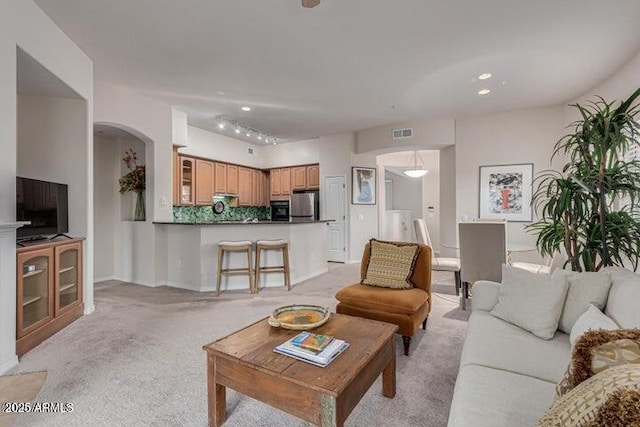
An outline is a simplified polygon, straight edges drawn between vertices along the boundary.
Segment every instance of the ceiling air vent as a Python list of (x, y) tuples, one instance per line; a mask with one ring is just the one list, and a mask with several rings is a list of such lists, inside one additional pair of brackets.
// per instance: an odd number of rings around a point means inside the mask
[(413, 136), (413, 128), (407, 128), (403, 129), (393, 129), (392, 132), (393, 138), (394, 140), (399, 139), (403, 139), (412, 138)]
[(250, 155), (254, 155), (255, 153), (253, 148), (248, 148), (248, 154)]

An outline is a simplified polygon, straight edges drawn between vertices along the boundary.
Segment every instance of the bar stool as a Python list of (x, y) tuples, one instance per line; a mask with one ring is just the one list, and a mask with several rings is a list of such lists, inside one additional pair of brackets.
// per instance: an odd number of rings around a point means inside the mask
[[(290, 280), (289, 257), (289, 248), (287, 240), (258, 240), (256, 243), (256, 260), (255, 283), (256, 292), (259, 291), (260, 272), (280, 272), (284, 273), (284, 277), (285, 285), (288, 291), (291, 289)], [(279, 266), (266, 266), (262, 267), (260, 262), (261, 250), (282, 250), (283, 265)]]
[[(220, 292), (222, 274), (239, 274), (246, 273), (249, 277), (250, 293), (255, 293), (254, 286), (252, 259), (252, 241), (220, 241), (218, 244), (218, 258), (217, 275), (216, 296), (219, 296)], [(225, 252), (247, 252), (248, 267), (232, 268), (222, 268), (223, 260)]]

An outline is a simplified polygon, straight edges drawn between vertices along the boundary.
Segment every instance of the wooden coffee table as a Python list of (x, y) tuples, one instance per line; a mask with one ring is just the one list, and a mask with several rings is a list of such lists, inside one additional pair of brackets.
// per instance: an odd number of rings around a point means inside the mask
[(221, 426), (226, 419), (226, 386), (319, 426), (341, 426), (374, 381), (382, 373), (382, 395), (393, 399), (396, 391), (394, 334), (399, 327), (387, 323), (332, 313), (329, 321), (312, 332), (331, 335), (349, 342), (350, 347), (325, 368), (319, 367), (273, 352), (273, 348), (300, 332), (270, 327), (266, 318), (203, 347), (207, 354), (208, 417), (210, 426)]

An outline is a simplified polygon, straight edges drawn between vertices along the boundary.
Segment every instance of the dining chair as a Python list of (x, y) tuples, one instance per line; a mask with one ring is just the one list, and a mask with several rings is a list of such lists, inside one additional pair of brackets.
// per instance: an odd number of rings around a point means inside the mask
[(506, 240), (507, 230), (505, 222), (484, 222), (476, 221), (474, 222), (462, 222), (458, 224), (459, 233), (461, 284), (461, 308), (466, 310), (466, 300), (469, 296), (469, 286), (480, 280), (487, 280), (501, 283), (502, 264), (506, 263)]
[(455, 283), (455, 289), (456, 295), (459, 295), (461, 287), (460, 268), (460, 258), (444, 257), (440, 257), (435, 255), (436, 252), (433, 247), (425, 220), (423, 219), (415, 219), (413, 222), (417, 239), (417, 243), (426, 245), (432, 248), (432, 260), (431, 258), (432, 271), (446, 271), (454, 273)]
[(526, 270), (527, 271), (538, 274), (551, 274), (555, 270), (559, 268), (562, 269), (567, 260), (567, 256), (563, 253), (557, 252), (553, 256), (549, 258), (547, 262), (543, 264), (530, 263), (524, 262), (513, 262), (511, 265), (514, 267)]

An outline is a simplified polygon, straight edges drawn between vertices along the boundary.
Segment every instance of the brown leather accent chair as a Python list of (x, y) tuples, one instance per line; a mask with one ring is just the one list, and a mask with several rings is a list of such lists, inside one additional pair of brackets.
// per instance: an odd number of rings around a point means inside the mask
[[(431, 310), (431, 263), (432, 251), (430, 247), (425, 245), (419, 245), (419, 252), (410, 281), (415, 287), (411, 289), (392, 289), (360, 284), (349, 285), (339, 290), (335, 296), (339, 302), (336, 308), (337, 313), (366, 318), (390, 323), (398, 325), (399, 329), (398, 333), (402, 335), (405, 355), (409, 355), (410, 340), (420, 325), (425, 329), (428, 317)], [(370, 244), (365, 245), (361, 266), (361, 281), (365, 278), (370, 258)], [(393, 242), (399, 245), (404, 244), (399, 242)]]

